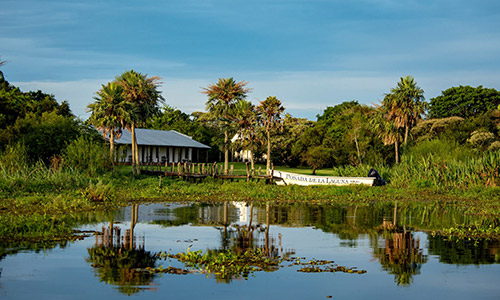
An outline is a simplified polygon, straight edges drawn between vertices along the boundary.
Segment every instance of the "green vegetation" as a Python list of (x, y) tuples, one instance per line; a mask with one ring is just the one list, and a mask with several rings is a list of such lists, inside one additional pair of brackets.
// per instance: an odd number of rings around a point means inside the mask
[[(284, 115), (284, 106), (276, 97), (269, 97), (257, 107), (244, 100), (249, 90), (245, 81), (235, 82), (232, 78), (222, 79), (202, 90), (208, 96), (207, 113), (186, 114), (167, 106), (160, 110), (159, 105), (163, 99), (158, 91), (159, 79), (133, 71), (127, 71), (100, 89), (93, 104), (89, 105), (91, 127), (77, 119), (71, 112), (66, 102), (58, 104), (54, 96), (39, 91), (25, 93), (8, 83), (0, 71), (0, 101), (3, 109), (0, 114), (0, 215), (12, 217), (31, 214), (60, 216), (68, 212), (103, 210), (140, 201), (222, 201), (227, 199), (275, 203), (296, 203), (300, 202), (357, 205), (388, 201), (419, 202), (439, 201), (443, 203), (466, 208), (466, 212), (494, 218), (499, 217), (500, 155), (500, 114), (497, 92), (491, 89), (458, 88), (443, 92), (443, 96), (425, 102), (422, 90), (411, 76), (403, 77), (384, 99), (379, 107), (362, 106), (356, 101), (345, 102), (325, 109), (315, 122)], [(216, 159), (223, 151), (226, 171), (231, 134), (239, 133), (241, 138), (232, 150), (250, 150), (258, 162), (264, 152), (268, 158), (264, 173), (272, 160), (276, 169), (306, 174), (349, 176), (365, 176), (371, 168), (377, 169), (388, 183), (387, 187), (321, 187), (273, 186), (258, 182), (222, 182), (210, 179), (200, 184), (192, 184), (176, 179), (160, 179), (140, 175), (135, 151), (133, 166), (113, 166), (113, 138), (125, 129), (133, 131), (138, 125), (163, 129), (175, 129), (205, 141), (215, 147), (210, 157)], [(443, 114), (439, 105), (463, 98), (476, 106), (466, 113)], [(95, 128), (110, 136), (110, 149)], [(466, 231), (491, 232), (475, 225), (467, 227)], [(246, 165), (236, 163), (236, 172), (246, 173)], [(425, 119), (426, 108), (430, 110), (432, 119)], [(481, 109), (475, 107), (483, 101), (488, 103)], [(458, 226), (453, 233), (461, 234)]]
[(228, 172), (229, 154), (230, 136), (229, 136), (233, 119), (236, 103), (245, 99), (250, 89), (246, 88), (247, 82), (243, 81), (237, 82), (232, 78), (220, 78), (217, 84), (212, 83), (202, 91), (208, 96), (208, 100), (206, 103), (206, 108), (208, 112), (206, 116), (209, 120), (214, 121), (224, 133), (224, 143), (222, 148), (224, 153), (224, 173), (227, 174)]
[[(218, 279), (227, 280), (240, 277), (247, 279), (250, 274), (259, 271), (272, 272), (284, 267), (285, 262), (288, 267), (295, 266), (299, 266), (298, 272), (311, 273), (329, 272), (333, 273), (338, 272), (342, 272), (352, 274), (364, 274), (367, 270), (360, 270), (336, 265), (333, 261), (319, 260), (314, 260), (304, 261), (297, 257), (283, 256), (277, 256), (271, 257), (259, 248), (255, 249), (248, 249), (242, 252), (238, 253), (228, 250), (208, 250), (204, 253), (202, 250), (194, 251), (187, 251), (183, 253), (171, 254), (165, 252), (161, 252), (156, 255), (163, 259), (172, 258), (184, 263), (190, 269), (199, 271), (208, 275), (213, 273)], [(165, 270), (170, 271), (170, 269), (165, 269), (161, 268), (155, 269), (151, 269), (152, 272)]]
[(430, 118), (443, 118), (455, 116), (459, 117), (468, 118), (474, 117), (495, 109), (500, 105), (500, 92), (494, 89), (479, 86), (475, 88), (470, 86), (459, 86), (450, 88), (442, 92), (442, 95), (435, 97), (430, 100)]

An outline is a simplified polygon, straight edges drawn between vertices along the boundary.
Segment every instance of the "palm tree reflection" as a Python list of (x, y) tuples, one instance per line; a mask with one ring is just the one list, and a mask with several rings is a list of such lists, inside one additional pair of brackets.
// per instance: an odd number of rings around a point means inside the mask
[[(231, 223), (229, 220), (228, 209), (230, 203), (226, 201), (223, 205), (223, 217), (218, 228), (221, 233), (221, 247), (218, 249), (207, 250), (214, 253), (219, 252), (230, 251), (235, 254), (240, 255), (247, 253), (257, 253), (272, 260), (281, 257), (285, 258), (295, 254), (295, 250), (289, 249), (283, 250), (282, 243), (282, 236), (280, 233), (278, 241), (270, 233), (270, 216), (271, 208), (269, 204), (266, 205), (265, 216), (266, 224), (253, 224), (254, 206), (252, 202), (247, 206), (249, 210), (248, 221), (244, 224)], [(241, 279), (241, 276), (225, 276), (215, 275), (217, 282), (224, 283), (228, 283), (235, 279)], [(280, 267), (272, 265), (267, 266), (263, 266), (265, 271), (276, 271)]]
[(423, 254), (423, 250), (420, 246), (420, 239), (415, 237), (413, 233), (406, 230), (406, 226), (398, 226), (397, 221), (397, 202), (394, 207), (393, 218), (392, 222), (385, 219), (379, 228), (385, 241), (384, 247), (379, 247), (377, 242), (374, 251), (374, 256), (378, 258), (384, 270), (395, 275), (395, 282), (399, 285), (409, 285), (412, 281), (412, 276), (420, 274), (421, 265), (427, 262), (427, 256)]
[(144, 250), (144, 243), (137, 243), (134, 233), (134, 228), (137, 223), (138, 209), (138, 205), (132, 205), (131, 210), (131, 225), (129, 230), (128, 228), (123, 236), (119, 226), (113, 226), (113, 221), (110, 222), (108, 227), (102, 227), (102, 234), (96, 235), (95, 246), (88, 249), (89, 256), (87, 260), (95, 269), (95, 273), (101, 282), (118, 286), (118, 290), (123, 293), (129, 295), (136, 293), (142, 290), (155, 289), (150, 287), (155, 274), (142, 271), (148, 267), (155, 267), (156, 257), (150, 252)]

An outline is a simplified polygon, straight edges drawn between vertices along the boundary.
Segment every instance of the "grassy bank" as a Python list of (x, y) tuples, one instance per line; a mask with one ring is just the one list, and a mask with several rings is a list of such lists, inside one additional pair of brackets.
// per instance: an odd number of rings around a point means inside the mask
[[(104, 211), (129, 205), (133, 203), (175, 201), (198, 201), (209, 202), (232, 201), (252, 201), (277, 205), (325, 204), (368, 207), (376, 203), (394, 203), (405, 204), (418, 203), (435, 207), (453, 207), (465, 215), (476, 216), (491, 220), (500, 218), (500, 192), (498, 171), (500, 163), (498, 153), (488, 153), (473, 160), (453, 160), (445, 164), (438, 159), (419, 160), (407, 155), (402, 163), (393, 167), (380, 166), (375, 167), (389, 184), (382, 187), (352, 186), (285, 186), (267, 185), (264, 181), (256, 182), (237, 181), (233, 182), (217, 180), (207, 178), (201, 183), (189, 183), (176, 178), (162, 178), (154, 176), (132, 176), (130, 166), (116, 166), (113, 172), (101, 172), (96, 175), (69, 167), (59, 168), (46, 166), (42, 164), (16, 166), (0, 169), (0, 215), (2, 222), (12, 224), (3, 228), (14, 235), (28, 224), (46, 224), (42, 229), (34, 231), (40, 233), (40, 238), (49, 237), (58, 233), (68, 234), (68, 227), (55, 221), (70, 213)], [(317, 175), (352, 176), (366, 176), (371, 166), (319, 169)], [(275, 169), (303, 174), (311, 174), (313, 169), (277, 167)], [(235, 173), (245, 174), (247, 165), (241, 163), (234, 163)], [(22, 218), (29, 215), (29, 221)]]

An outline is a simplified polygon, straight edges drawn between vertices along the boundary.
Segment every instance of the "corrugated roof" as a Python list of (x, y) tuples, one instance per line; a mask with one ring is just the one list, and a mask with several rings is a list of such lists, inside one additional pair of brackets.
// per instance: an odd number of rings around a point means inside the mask
[[(209, 149), (210, 147), (194, 140), (190, 137), (186, 135), (180, 133), (174, 130), (166, 131), (161, 130), (143, 129), (139, 128), (135, 129), (137, 141), (137, 145), (158, 146), (185, 147), (196, 148), (200, 148)], [(123, 130), (120, 138), (115, 141), (118, 144), (131, 144), (131, 133), (127, 130)]]

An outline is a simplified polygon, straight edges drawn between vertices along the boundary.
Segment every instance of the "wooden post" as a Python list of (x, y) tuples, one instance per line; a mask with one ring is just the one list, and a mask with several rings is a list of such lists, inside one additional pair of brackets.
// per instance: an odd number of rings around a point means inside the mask
[(259, 166), (258, 170), (258, 174), (260, 177), (261, 173), (261, 166)]
[(200, 163), (196, 164), (198, 165), (198, 174), (201, 174), (201, 167)]
[(234, 175), (234, 166), (232, 163), (230, 166), (230, 175)]

